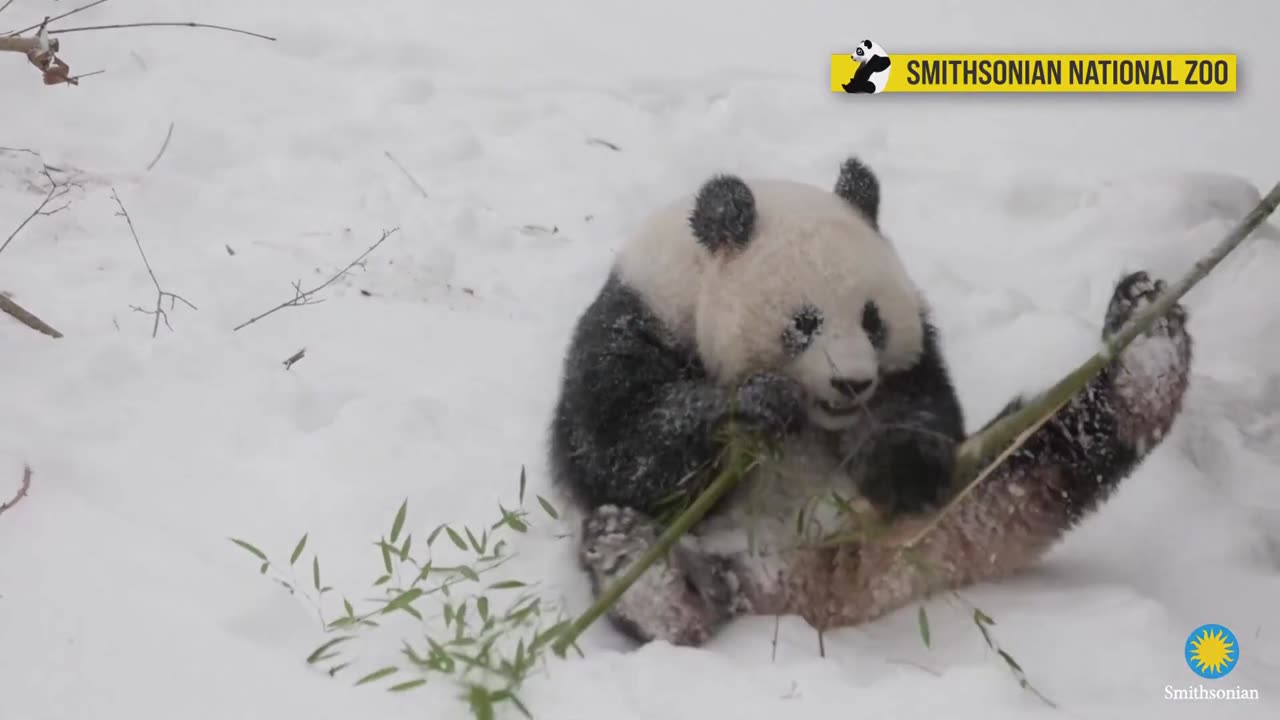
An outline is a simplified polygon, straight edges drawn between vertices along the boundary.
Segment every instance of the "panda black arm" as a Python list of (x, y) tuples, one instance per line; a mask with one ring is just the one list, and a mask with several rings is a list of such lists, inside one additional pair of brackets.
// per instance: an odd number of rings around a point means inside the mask
[(870, 428), (865, 427), (843, 439), (842, 448), (847, 452), (857, 452), (849, 464), (859, 475), (859, 487), (866, 498), (891, 516), (925, 511), (944, 498), (952, 479), (955, 446), (965, 438), (963, 412), (940, 347), (937, 332), (926, 316), (922, 316), (924, 336), (921, 356), (911, 367), (884, 375), (867, 406)]
[(700, 493), (710, 473), (702, 472), (718, 454), (714, 433), (729, 409), (728, 394), (709, 379), (691, 344), (676, 339), (633, 291), (612, 274), (598, 295), (579, 320), (565, 362), (560, 394), (551, 428), (551, 464), (556, 481), (567, 485), (572, 495), (589, 507), (613, 503), (653, 515), (674, 493)]

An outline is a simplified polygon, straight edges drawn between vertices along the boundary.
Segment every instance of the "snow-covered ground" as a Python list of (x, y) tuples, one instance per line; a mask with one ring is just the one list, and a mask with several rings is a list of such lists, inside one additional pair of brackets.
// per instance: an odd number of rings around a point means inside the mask
[[(388, 681), (352, 688), (353, 679), (397, 657), (400, 634), (371, 635), (336, 679), (303, 662), (324, 637), (308, 605), (258, 574), (256, 561), (226, 538), (246, 538), (283, 562), (304, 531), (329, 583), (357, 599), (382, 568), (375, 542), (406, 497), (416, 538), (442, 522), (477, 525), (514, 506), (523, 465), (534, 524), (504, 571), (579, 612), (588, 599), (565, 530), (538, 511), (533, 493), (547, 494), (542, 444), (564, 345), (575, 317), (598, 287), (619, 239), (643, 213), (719, 169), (829, 183), (846, 153), (862, 154), (883, 177), (883, 222), (934, 301), (972, 427), (1017, 391), (1044, 384), (1091, 352), (1111, 286), (1122, 270), (1143, 267), (1167, 278), (1180, 274), (1280, 177), (1274, 139), (1280, 6), (1255, 0), (1037, 3), (984, 0), (866, 4), (796, 0), (437, 2), (425, 0), (114, 0), (61, 22), (64, 27), (149, 20), (206, 21), (279, 36), (276, 43), (208, 30), (157, 28), (64, 34), (62, 56), (77, 74), (106, 69), (77, 88), (45, 87), (20, 54), (0, 55), (0, 146), (36, 150), (75, 181), (66, 211), (34, 219), (0, 256), (0, 288), (66, 335), (54, 341), (0, 315), (0, 502), (17, 490), (24, 463), (35, 470), (29, 496), (0, 517), (0, 720), (466, 717), (456, 686), (435, 679), (410, 694), (384, 693)], [(798, 620), (771, 621), (742, 621), (701, 651), (653, 645), (632, 652), (601, 622), (583, 637), (584, 658), (554, 659), (524, 686), (522, 698), (537, 718), (975, 717), (1162, 718), (1172, 716), (1276, 717), (1280, 693), (1280, 234), (1269, 225), (1188, 297), (1197, 351), (1189, 403), (1176, 431), (1112, 502), (1028, 576), (965, 593), (997, 621), (996, 634), (1058, 711), (1023, 693), (962, 611), (931, 603), (932, 648), (922, 646), (914, 607), (864, 627), (830, 633), (821, 659), (814, 634)], [(842, 97), (826, 92), (827, 57), (867, 35), (896, 51), (1237, 51), (1243, 79), (1238, 96)], [(1186, 634), (1207, 621), (1227, 624), (1241, 640), (1241, 661), (1224, 685), (1259, 689), (1260, 702), (1167, 702), (1163, 688), (1200, 683), (1182, 659)], [(0, 151), (0, 243), (40, 200), (44, 180), (32, 155)], [(392, 227), (401, 228), (312, 307), (286, 308), (235, 333), (232, 328), (338, 271)], [(199, 308), (177, 306), (151, 339), (154, 288), (112, 194), (125, 204), (161, 285)], [(18, 28), (72, 4), (18, 0), (0, 14), (0, 28)], [(307, 354), (288, 371), (280, 363), (304, 346)], [(165, 155), (147, 172), (172, 122)], [(387, 152), (426, 189), (425, 199)]]

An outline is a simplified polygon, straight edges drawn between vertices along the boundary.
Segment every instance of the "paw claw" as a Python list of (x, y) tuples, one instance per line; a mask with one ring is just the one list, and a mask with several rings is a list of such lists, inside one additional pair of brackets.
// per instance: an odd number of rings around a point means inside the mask
[[(1162, 279), (1152, 280), (1146, 271), (1137, 271), (1123, 277), (1117, 284), (1107, 311), (1104, 326), (1104, 335), (1109, 335), (1117, 331), (1140, 310), (1152, 302), (1161, 294), (1167, 290), (1168, 284)], [(1174, 336), (1182, 333), (1187, 314), (1183, 306), (1175, 304), (1164, 318), (1155, 322), (1147, 332), (1146, 336)]]

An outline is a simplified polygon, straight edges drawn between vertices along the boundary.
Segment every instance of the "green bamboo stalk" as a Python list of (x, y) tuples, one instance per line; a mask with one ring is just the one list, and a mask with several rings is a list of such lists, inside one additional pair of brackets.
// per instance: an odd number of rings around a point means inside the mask
[[(1280, 186), (1279, 182), (1242, 221), (1209, 253), (1196, 263), (1184, 277), (1164, 291), (1154, 302), (1104, 341), (1100, 350), (1035, 400), (965, 441), (957, 451), (955, 494), (921, 531), (914, 534), (904, 547), (913, 546), (944, 519), (973, 488), (987, 476), (1138, 336), (1145, 331), (1198, 283), (1280, 206)], [(755, 458), (736, 442), (731, 444), (728, 464), (691, 505), (675, 518), (653, 546), (576, 620), (562, 631), (552, 649), (561, 657), (586, 628), (606, 612), (649, 567), (667, 552), (674, 543), (709, 511), (721, 497), (740, 481), (755, 462)], [(1000, 453), (983, 468), (980, 464), (994, 452)]]
[(580, 616), (562, 631), (552, 646), (552, 650), (562, 658), (567, 650), (588, 627), (608, 610), (643, 573), (669, 551), (676, 541), (706, 514), (722, 496), (735, 486), (752, 468), (756, 461), (755, 453), (750, 451), (745, 444), (735, 440), (729, 444), (725, 466), (709, 486), (681, 513), (671, 523), (652, 546)]

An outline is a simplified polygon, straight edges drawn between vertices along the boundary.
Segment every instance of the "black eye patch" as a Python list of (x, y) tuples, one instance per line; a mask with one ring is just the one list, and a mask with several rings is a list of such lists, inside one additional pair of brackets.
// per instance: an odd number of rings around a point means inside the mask
[(785, 350), (790, 354), (798, 354), (808, 348), (814, 336), (820, 332), (823, 322), (823, 317), (821, 311), (810, 305), (805, 305), (793, 316), (791, 321), (782, 333), (782, 342)]
[(887, 338), (887, 328), (884, 324), (876, 304), (869, 300), (864, 307), (862, 319), (862, 326), (873, 346), (878, 349), (883, 349)]

